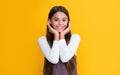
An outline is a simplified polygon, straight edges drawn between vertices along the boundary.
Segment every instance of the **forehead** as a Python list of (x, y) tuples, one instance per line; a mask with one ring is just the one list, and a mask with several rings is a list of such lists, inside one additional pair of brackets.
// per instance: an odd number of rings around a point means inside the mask
[(53, 18), (67, 18), (66, 14), (62, 12), (56, 12), (53, 16)]

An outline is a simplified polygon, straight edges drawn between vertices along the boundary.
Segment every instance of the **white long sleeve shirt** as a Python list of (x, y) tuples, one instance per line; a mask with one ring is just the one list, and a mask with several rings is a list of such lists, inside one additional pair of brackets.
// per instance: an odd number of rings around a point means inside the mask
[(39, 37), (38, 40), (39, 47), (40, 47), (42, 52), (47, 60), (52, 63), (55, 64), (57, 64), (59, 61), (59, 57), (60, 59), (63, 63), (64, 63), (68, 62), (76, 53), (78, 47), (80, 42), (80, 36), (77, 34), (72, 34), (69, 44), (67, 46), (65, 39), (55, 40), (54, 39), (52, 47), (51, 49), (47, 41), (46, 36)]

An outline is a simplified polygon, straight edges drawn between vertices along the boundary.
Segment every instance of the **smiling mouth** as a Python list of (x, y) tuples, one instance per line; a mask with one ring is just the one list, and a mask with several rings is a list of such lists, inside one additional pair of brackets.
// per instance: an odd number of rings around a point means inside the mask
[(56, 27), (59, 29), (63, 29), (65, 27), (61, 26)]
[(58, 29), (62, 29), (64, 27), (57, 27)]

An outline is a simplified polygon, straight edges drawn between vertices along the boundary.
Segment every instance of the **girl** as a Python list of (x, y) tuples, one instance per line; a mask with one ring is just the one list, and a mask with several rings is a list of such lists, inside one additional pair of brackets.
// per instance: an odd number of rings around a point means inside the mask
[(44, 62), (43, 75), (77, 75), (76, 58), (76, 52), (80, 42), (80, 36), (77, 34), (71, 34), (70, 27), (70, 21), (69, 14), (66, 8), (62, 6), (54, 6), (50, 11), (48, 16), (47, 31), (46, 36), (39, 37), (38, 40), (39, 47), (41, 48), (42, 53), (43, 53), (45, 58)]

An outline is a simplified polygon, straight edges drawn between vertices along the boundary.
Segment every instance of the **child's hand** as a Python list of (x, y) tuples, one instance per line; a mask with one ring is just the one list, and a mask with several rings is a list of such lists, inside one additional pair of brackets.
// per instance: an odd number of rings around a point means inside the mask
[(58, 30), (57, 32), (54, 28), (53, 29), (49, 23), (49, 20), (47, 25), (48, 25), (49, 32), (55, 35), (59, 35)]
[(66, 36), (64, 35), (70, 32), (70, 21), (68, 25), (68, 26), (65, 30), (60, 33), (60, 35), (61, 35), (64, 36), (62, 35)]

